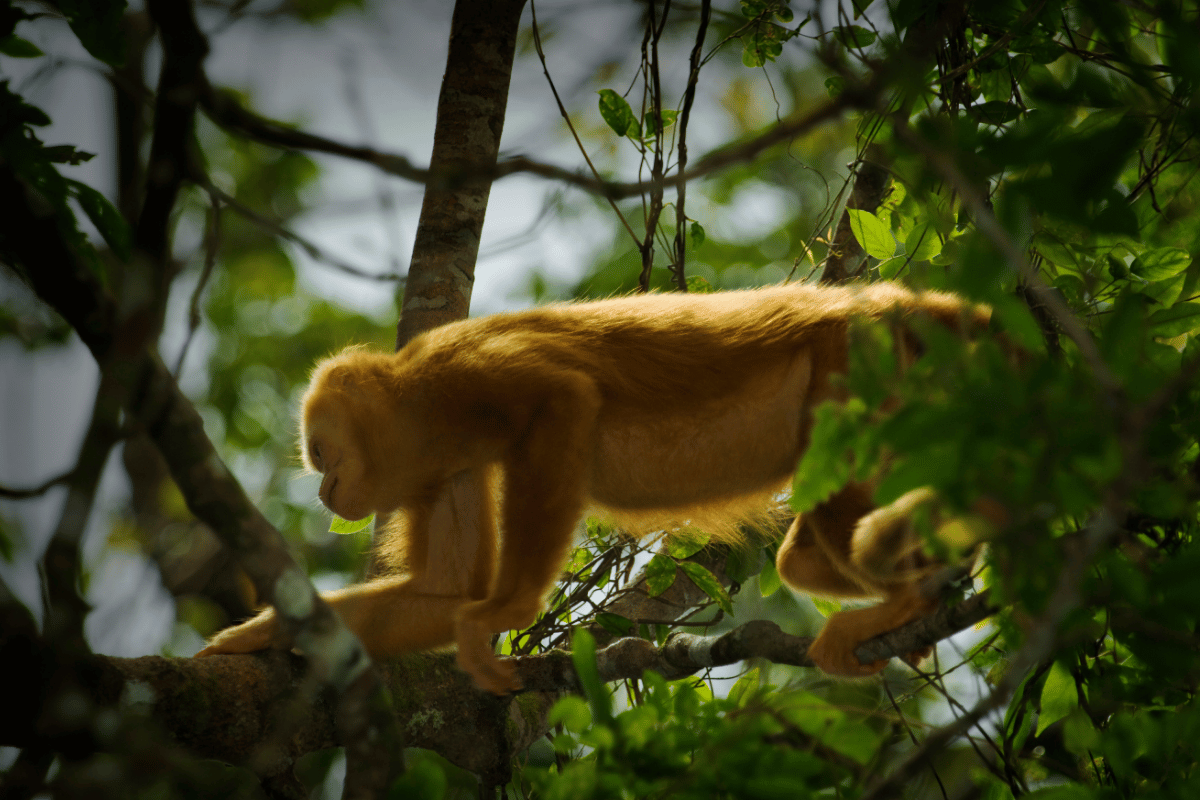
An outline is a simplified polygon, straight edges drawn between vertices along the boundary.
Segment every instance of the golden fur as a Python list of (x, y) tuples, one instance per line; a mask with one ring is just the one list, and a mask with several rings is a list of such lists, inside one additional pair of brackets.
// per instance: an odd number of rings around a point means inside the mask
[[(837, 375), (846, 369), (850, 323), (860, 319), (891, 319), (902, 356), (911, 357), (919, 344), (904, 318), (928, 316), (960, 332), (986, 325), (987, 312), (944, 293), (916, 294), (894, 283), (836, 288), (794, 285), (716, 294), (663, 294), (559, 305), (453, 323), (420, 336), (395, 355), (349, 350), (318, 365), (302, 406), (303, 457), (323, 478), (320, 495), (327, 507), (346, 519), (394, 513), (383, 554), (393, 565), (404, 561), (406, 572), (328, 595), (374, 657), (457, 643), (459, 663), (486, 689), (501, 693), (518, 687), (511, 664), (497, 660), (488, 644), (491, 634), (531, 624), (572, 547), (573, 530), (589, 503), (640, 529), (682, 522), (706, 524), (718, 539), (734, 540), (737, 522), (786, 486), (807, 443), (815, 406), (840, 394)], [(860, 665), (852, 652), (860, 642), (926, 613), (933, 607), (916, 589), (909, 511), (928, 497), (910, 493), (886, 509), (874, 509), (870, 485), (852, 484), (794, 521), (778, 553), (779, 574), (796, 589), (843, 597), (884, 597), (878, 606), (832, 615), (809, 654), (822, 669), (835, 674), (870, 674), (884, 664)], [(285, 645), (270, 613), (219, 634), (201, 654), (245, 651)], [(494, 509), (492, 485), (498, 485), (499, 505)]]

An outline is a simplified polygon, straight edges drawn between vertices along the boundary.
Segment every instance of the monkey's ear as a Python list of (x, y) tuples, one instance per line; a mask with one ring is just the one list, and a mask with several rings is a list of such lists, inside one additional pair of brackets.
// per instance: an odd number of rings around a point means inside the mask
[(329, 387), (341, 390), (345, 390), (349, 388), (354, 381), (354, 371), (345, 364), (339, 363), (330, 368), (326, 376), (326, 382)]
[(346, 353), (332, 357), (318, 364), (310, 376), (310, 393), (316, 391), (343, 393), (350, 389), (355, 382), (358, 371), (352, 361), (347, 358)]

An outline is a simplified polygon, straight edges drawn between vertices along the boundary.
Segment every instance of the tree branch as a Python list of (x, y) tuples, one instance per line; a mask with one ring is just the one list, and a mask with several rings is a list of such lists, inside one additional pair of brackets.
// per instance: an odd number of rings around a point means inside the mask
[[(774, 663), (813, 667), (806, 653), (814, 638), (786, 634), (773, 621), (753, 620), (720, 635), (704, 636), (678, 632), (671, 635), (663, 646), (657, 647), (650, 641), (638, 638), (621, 638), (598, 651), (597, 659), (601, 681), (637, 679), (648, 668), (672, 681), (714, 667), (733, 664), (748, 658), (763, 658)], [(905, 655), (936, 643), (991, 616), (996, 611), (986, 591), (955, 605), (944, 605), (935, 613), (862, 643), (855, 652), (863, 663)], [(576, 692), (581, 689), (573, 670), (564, 670), (563, 652), (552, 652), (518, 658), (518, 672), (527, 690)]]
[[(114, 331), (119, 328), (116, 299), (61, 238), (55, 218), (36, 212), (49, 206), (6, 165), (0, 165), (0, 197), (8, 211), (0, 220), (6, 247), (37, 295), (60, 313), (74, 328), (106, 372), (114, 372), (129, 416), (146, 429), (164, 458), (192, 513), (211, 527), (228, 547), (240, 556), (240, 561), (262, 596), (275, 598), (286, 626), (306, 652), (312, 653), (312, 668), (325, 679), (345, 688), (369, 668), (356, 640), (315, 593), (303, 572), (288, 557), (282, 538), (251, 502), (217, 455), (204, 432), (202, 420), (162, 362), (147, 346), (130, 350), (132, 338), (121, 336), (122, 351), (114, 351)], [(122, 328), (137, 327), (133, 319)]]
[[(281, 720), (278, 699), (304, 678), (304, 659), (279, 650), (254, 654), (197, 659), (93, 657), (84, 691), (98, 705), (114, 704), (130, 684), (147, 687), (145, 711), (174, 740), (196, 754), (246, 766), (264, 740), (272, 740)], [(509, 758), (545, 734), (547, 713), (561, 694), (581, 690), (569, 652), (555, 651), (516, 659), (526, 692), (500, 699), (475, 688), (470, 678), (455, 666), (453, 654), (418, 654), (379, 664), (379, 671), (393, 697), (395, 719), (404, 725), (407, 745), (431, 749), (491, 782), (505, 778)], [(675, 680), (712, 667), (752, 658), (809, 667), (805, 652), (812, 638), (787, 635), (771, 622), (757, 619), (716, 637), (675, 633), (662, 648), (638, 638), (619, 639), (596, 654), (603, 681), (640, 678), (647, 668)], [(858, 652), (866, 658), (909, 652), (981, 620), (993, 611), (985, 595), (978, 595), (927, 619), (919, 620), (864, 644)], [(274, 760), (283, 764), (309, 752), (346, 743), (344, 732), (336, 724), (330, 695), (322, 694), (273, 749)], [(47, 688), (36, 649), (0, 646), (9, 668), (28, 678), (28, 691), (39, 700)], [(26, 747), (40, 742), (35, 723), (40, 710), (31, 707), (28, 712), (0, 717), (0, 744)], [(204, 697), (202, 713), (197, 712), (196, 696)]]
[(41, 496), (57, 485), (66, 483), (72, 479), (73, 470), (53, 477), (34, 487), (21, 489), (4, 486), (0, 486), (0, 498), (19, 500), (29, 499)]
[(210, 88), (200, 97), (201, 106), (214, 123), (265, 144), (285, 148), (327, 153), (370, 164), (390, 175), (444, 189), (458, 185), (490, 182), (515, 174), (528, 174), (569, 185), (599, 196), (615, 200), (637, 196), (647, 191), (679, 187), (738, 163), (751, 161), (765, 150), (803, 134), (851, 109), (874, 107), (885, 82), (879, 77), (858, 86), (847, 85), (840, 95), (809, 110), (796, 112), (742, 142), (721, 147), (698, 159), (693, 167), (659, 179), (634, 182), (608, 181), (525, 157), (510, 158), (500, 162), (475, 161), (438, 165), (435, 160), (428, 169), (416, 167), (407, 157), (366, 147), (349, 145), (302, 131), (258, 115), (246, 108), (231, 94)]
[(858, 161), (853, 188), (841, 215), (826, 259), (820, 281), (824, 284), (842, 284), (859, 274), (864, 252), (853, 232), (849, 210), (858, 209), (874, 213), (884, 199), (890, 175), (889, 171), (879, 161), (883, 154), (875, 147), (869, 147), (863, 157)]

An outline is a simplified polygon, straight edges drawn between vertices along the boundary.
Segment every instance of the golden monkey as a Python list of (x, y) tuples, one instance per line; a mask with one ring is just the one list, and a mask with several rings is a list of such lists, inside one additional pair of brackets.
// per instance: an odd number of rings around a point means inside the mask
[[(394, 355), (351, 349), (318, 365), (302, 406), (302, 453), (309, 466), (323, 475), (319, 498), (343, 519), (392, 514), (383, 555), (404, 563), (408, 572), (337, 591), (327, 597), (376, 658), (456, 643), (459, 663), (485, 689), (498, 693), (520, 688), (511, 662), (498, 660), (488, 643), (492, 634), (530, 625), (568, 557), (576, 525), (589, 505), (610, 511), (619, 521), (665, 524), (690, 520), (744, 519), (786, 487), (807, 445), (815, 406), (842, 397), (837, 374), (846, 371), (850, 324), (857, 319), (894, 319), (899, 349), (910, 357), (919, 344), (902, 319), (915, 315), (932, 318), (960, 332), (987, 326), (988, 312), (945, 293), (912, 293), (897, 284), (833, 288), (797, 285), (711, 294), (663, 294), (559, 305), (462, 321), (423, 334)], [(908, 512), (928, 494), (913, 492), (876, 510), (870, 484), (851, 484), (793, 522), (778, 552), (778, 573), (789, 586), (811, 593), (841, 597), (882, 597), (880, 605), (831, 615), (808, 654), (824, 672), (842, 675), (874, 674), (885, 662), (860, 665), (853, 651), (861, 642), (932, 611), (935, 604), (917, 591), (921, 558), (907, 523)], [(287, 646), (270, 612), (217, 635), (201, 655)], [(498, 510), (494, 515), (488, 486), (498, 486)], [(725, 524), (716, 534), (729, 540), (735, 528)]]

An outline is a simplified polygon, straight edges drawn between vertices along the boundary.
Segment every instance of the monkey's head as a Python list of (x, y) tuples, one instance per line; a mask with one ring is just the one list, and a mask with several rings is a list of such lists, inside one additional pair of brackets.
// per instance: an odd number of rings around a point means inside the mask
[(301, 457), (306, 467), (322, 475), (319, 497), (324, 505), (337, 515), (347, 520), (357, 520), (376, 512), (387, 511), (376, 488), (373, 448), (369, 437), (371, 419), (379, 414), (370, 414), (372, 387), (363, 378), (360, 361), (369, 354), (358, 352), (348, 352), (326, 360), (317, 366), (302, 402), (300, 446)]

